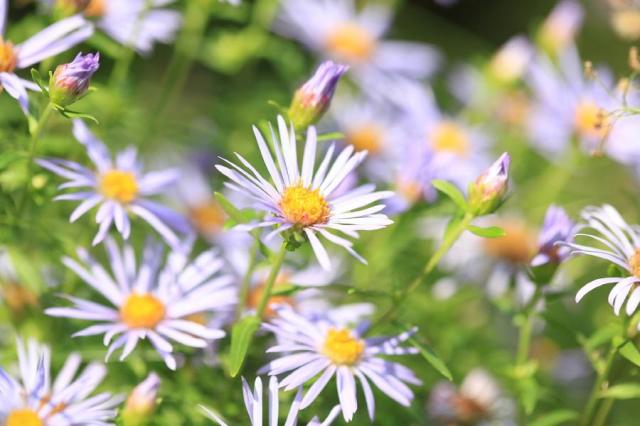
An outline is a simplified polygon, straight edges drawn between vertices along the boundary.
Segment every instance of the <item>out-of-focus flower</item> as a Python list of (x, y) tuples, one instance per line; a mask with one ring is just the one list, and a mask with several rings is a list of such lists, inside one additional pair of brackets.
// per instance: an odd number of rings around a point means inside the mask
[(326, 318), (307, 319), (288, 308), (283, 308), (278, 311), (278, 317), (263, 326), (275, 334), (279, 343), (267, 351), (274, 353), (291, 353), (271, 361), (264, 369), (271, 375), (288, 374), (279, 384), (287, 390), (296, 389), (319, 374), (320, 376), (307, 391), (300, 403), (301, 410), (308, 407), (317, 397), (335, 375), (338, 395), (344, 419), (349, 422), (357, 410), (356, 377), (360, 381), (365, 393), (369, 417), (373, 422), (375, 410), (375, 404), (369, 381), (373, 382), (382, 392), (404, 406), (409, 406), (414, 395), (404, 382), (420, 386), (421, 381), (407, 368), (400, 364), (382, 359), (381, 355), (417, 354), (416, 348), (399, 346), (415, 333), (415, 329), (394, 337), (376, 338), (361, 338), (368, 324), (364, 322), (354, 330), (334, 323)]
[(15, 71), (28, 68), (43, 60), (57, 55), (84, 41), (93, 34), (93, 27), (80, 17), (76, 16), (63, 20), (52, 25), (20, 44), (15, 45), (4, 37), (8, 11), (8, 0), (0, 0), (0, 90), (5, 89), (7, 93), (18, 101), (24, 113), (28, 115), (28, 99), (27, 90), (41, 91), (39, 87), (32, 82), (18, 77)]
[(182, 23), (182, 18), (179, 12), (162, 7), (174, 2), (176, 0), (40, 0), (49, 9), (56, 10), (63, 15), (81, 13), (87, 18), (96, 22), (96, 26), (120, 44), (134, 48), (139, 54), (147, 55), (152, 52), (155, 43), (172, 43)]
[(80, 52), (71, 63), (64, 64), (57, 67), (50, 81), (49, 90), (49, 94), (51, 101), (58, 105), (63, 106), (71, 105), (85, 95), (89, 88), (90, 80), (94, 73), (98, 70), (100, 57), (99, 53), (83, 55)]
[(310, 125), (317, 123), (324, 115), (328, 109), (341, 76), (348, 70), (347, 66), (334, 63), (331, 61), (325, 61), (318, 68), (312, 78), (300, 87), (295, 93), (288, 111), (288, 118), (293, 122), (294, 126), (298, 130), (306, 129)]
[(78, 354), (70, 354), (57, 378), (52, 382), (50, 374), (51, 356), (50, 348), (31, 340), (26, 348), (22, 340), (18, 339), (17, 347), (21, 378), (16, 380), (0, 367), (0, 422), (6, 426), (41, 426), (105, 424), (109, 421), (114, 421), (117, 413), (116, 408), (123, 400), (123, 396), (114, 396), (106, 392), (89, 397), (102, 381), (106, 373), (105, 365), (98, 363), (92, 363), (74, 380), (82, 359)]
[(213, 249), (200, 255), (191, 263), (183, 252), (172, 252), (167, 257), (165, 266), (161, 268), (162, 248), (156, 244), (147, 244), (141, 266), (136, 269), (135, 257), (132, 248), (126, 244), (122, 252), (112, 239), (107, 239), (105, 244), (113, 274), (112, 276), (83, 249), (78, 249), (78, 255), (85, 265), (66, 257), (63, 262), (89, 285), (105, 297), (116, 309), (69, 296), (64, 296), (75, 305), (71, 308), (50, 308), (45, 311), (50, 316), (74, 318), (101, 322), (74, 334), (74, 336), (87, 336), (105, 334), (105, 345), (109, 345), (107, 360), (116, 349), (123, 348), (120, 360), (124, 360), (135, 348), (139, 340), (148, 338), (170, 369), (176, 369), (176, 361), (172, 354), (173, 348), (169, 339), (185, 345), (198, 348), (206, 347), (208, 341), (224, 337), (225, 331), (208, 328), (189, 318), (194, 314), (225, 309), (237, 302), (236, 290), (231, 276), (218, 274), (224, 264)]
[(626, 300), (626, 311), (628, 315), (634, 315), (640, 302), (640, 259), (640, 234), (637, 229), (626, 222), (615, 208), (609, 205), (604, 205), (600, 207), (589, 207), (584, 209), (582, 217), (586, 224), (585, 228), (594, 231), (594, 233), (580, 233), (575, 236), (596, 241), (597, 246), (586, 245), (573, 242), (565, 244), (571, 249), (571, 255), (586, 255), (600, 258), (612, 263), (631, 275), (620, 277), (621, 276), (598, 278), (584, 285), (578, 292), (576, 296), (576, 302), (580, 301), (585, 295), (596, 288), (604, 285), (615, 284), (609, 293), (608, 302), (614, 309), (614, 313), (618, 316)]
[(531, 265), (535, 267), (550, 263), (554, 264), (558, 264), (565, 260), (569, 255), (569, 248), (558, 243), (571, 241), (578, 228), (568, 215), (564, 209), (555, 205), (551, 205), (547, 210), (538, 240), (538, 252), (531, 261)]
[(496, 54), (492, 58), (488, 65), (490, 76), (502, 84), (509, 84), (515, 82), (523, 76), (534, 54), (533, 47), (528, 39), (523, 36), (517, 36), (512, 38), (500, 48)]
[(157, 396), (161, 381), (159, 376), (155, 373), (150, 373), (147, 378), (135, 387), (127, 399), (123, 413), (123, 417), (126, 419), (125, 424), (129, 425), (146, 424), (146, 419), (152, 414), (156, 407), (157, 403)]
[(92, 134), (84, 122), (76, 119), (73, 123), (73, 133), (77, 140), (85, 146), (89, 157), (97, 169), (91, 170), (77, 163), (61, 159), (41, 159), (36, 162), (43, 167), (69, 180), (59, 188), (63, 189), (84, 187), (88, 190), (56, 196), (55, 200), (82, 201), (72, 214), (69, 221), (73, 222), (94, 207), (99, 205), (96, 217), (99, 229), (93, 241), (94, 245), (102, 241), (113, 224), (121, 235), (127, 240), (131, 231), (131, 225), (128, 215), (138, 216), (151, 226), (174, 248), (180, 246), (180, 239), (173, 230), (185, 233), (190, 233), (190, 226), (184, 217), (164, 206), (148, 199), (148, 197), (162, 193), (178, 179), (179, 175), (176, 170), (167, 170), (143, 174), (141, 165), (137, 159), (137, 150), (131, 147), (117, 154), (114, 162), (105, 145)]
[(549, 52), (555, 55), (560, 53), (573, 44), (575, 37), (581, 26), (584, 15), (584, 11), (581, 5), (575, 0), (564, 0), (556, 5), (539, 30), (538, 38), (541, 46)]
[(621, 37), (628, 40), (637, 40), (640, 36), (640, 4), (633, 0), (608, 0), (612, 10), (610, 18), (611, 24), (615, 32)]
[(478, 177), (474, 182), (469, 185), (468, 194), (468, 201), (470, 209), (473, 213), (479, 216), (493, 213), (502, 203), (508, 188), (510, 157), (508, 153), (503, 153), (490, 168)]
[(303, 233), (308, 240), (321, 266), (330, 269), (329, 255), (317, 236), (319, 234), (331, 242), (340, 245), (357, 258), (364, 261), (352, 248), (352, 242), (331, 232), (336, 231), (357, 238), (357, 231), (381, 229), (391, 223), (387, 216), (379, 212), (385, 207), (380, 204), (370, 205), (393, 195), (387, 191), (374, 192), (375, 187), (369, 184), (358, 187), (345, 194), (335, 196), (335, 191), (341, 183), (365, 158), (366, 152), (354, 153), (353, 147), (347, 147), (333, 161), (334, 145), (330, 146), (319, 167), (314, 172), (317, 143), (316, 129), (309, 127), (300, 169), (294, 127), (288, 128), (283, 118), (278, 116), (279, 139), (273, 134), (272, 147), (276, 155), (277, 166), (261, 133), (254, 126), (254, 132), (262, 158), (268, 170), (271, 182), (267, 181), (253, 166), (240, 155), (236, 154), (245, 168), (224, 159), (229, 166), (217, 165), (219, 171), (234, 182), (229, 186), (239, 192), (249, 192), (255, 201), (255, 208), (269, 214), (262, 221), (244, 226), (243, 229), (275, 227), (266, 240), (285, 231)]
[(468, 373), (458, 390), (451, 382), (439, 382), (432, 390), (427, 405), (428, 415), (439, 425), (475, 425), (488, 424), (515, 425), (513, 414), (513, 403), (503, 396), (499, 386), (491, 375), (482, 369), (475, 369)]
[(3, 247), (0, 250), (0, 301), (5, 304), (16, 318), (21, 318), (30, 307), (35, 307), (39, 304), (38, 295), (30, 288), (21, 282), (10, 256), (9, 251)]
[(314, 0), (310, 1), (286, 0), (282, 2), (281, 12), (276, 23), (276, 30), (284, 35), (298, 40), (324, 58), (331, 59), (350, 65), (356, 80), (369, 93), (376, 91), (385, 91), (389, 78), (404, 77), (414, 79), (422, 79), (433, 73), (439, 64), (439, 55), (434, 48), (420, 43), (381, 40), (389, 26), (392, 18), (392, 12), (389, 7), (379, 4), (368, 4), (359, 10), (353, 0)]
[[(271, 377), (269, 381), (269, 396), (268, 403), (269, 409), (265, 416), (263, 413), (263, 385), (260, 376), (255, 379), (253, 391), (243, 376), (243, 393), (245, 406), (250, 419), (251, 426), (262, 426), (265, 424), (262, 420), (268, 418), (268, 426), (277, 426), (279, 417), (279, 387), (277, 378)], [(302, 390), (300, 388), (291, 406), (285, 422), (283, 426), (293, 426), (297, 424), (297, 419), (300, 408)], [(339, 414), (339, 406), (335, 406), (331, 411), (327, 418), (322, 422), (315, 416), (306, 426), (330, 426)], [(201, 407), (209, 417), (221, 426), (229, 426), (222, 418), (205, 407)]]

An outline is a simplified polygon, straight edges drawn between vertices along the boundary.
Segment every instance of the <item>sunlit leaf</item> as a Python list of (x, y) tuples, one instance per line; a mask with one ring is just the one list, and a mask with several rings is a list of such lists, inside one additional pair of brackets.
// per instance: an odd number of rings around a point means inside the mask
[(463, 211), (467, 211), (468, 207), (466, 200), (463, 193), (453, 184), (449, 182), (442, 180), (436, 179), (431, 182), (434, 187), (439, 191), (448, 197)]
[(542, 416), (533, 421), (528, 425), (533, 426), (555, 426), (571, 422), (573, 425), (574, 421), (580, 416), (577, 412), (570, 410), (562, 409), (560, 410), (553, 411)]
[(430, 346), (421, 343), (413, 337), (408, 340), (414, 347), (418, 349), (425, 360), (441, 374), (449, 380), (453, 380), (453, 377), (450, 371), (444, 362), (435, 352)]
[(467, 229), (474, 234), (480, 237), (487, 238), (494, 238), (505, 237), (506, 233), (503, 229), (495, 226), (487, 227), (484, 228), (472, 225), (468, 225)]
[(623, 383), (621, 384), (615, 385), (601, 392), (599, 396), (600, 398), (621, 399), (631, 399), (640, 398), (640, 383)]
[(252, 316), (248, 316), (241, 320), (233, 326), (231, 333), (231, 345), (229, 363), (229, 372), (232, 377), (236, 377), (241, 370), (249, 348), (255, 334), (259, 328), (261, 323), (260, 317)]

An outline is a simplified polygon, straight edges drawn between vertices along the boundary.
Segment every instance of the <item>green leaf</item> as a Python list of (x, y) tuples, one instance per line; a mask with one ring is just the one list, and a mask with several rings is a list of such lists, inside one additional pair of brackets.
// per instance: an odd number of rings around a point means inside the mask
[(99, 124), (99, 121), (93, 116), (89, 114), (74, 111), (64, 108), (65, 107), (56, 106), (56, 108), (64, 117), (69, 118), (79, 118), (86, 119), (92, 121), (96, 124)]
[(449, 380), (452, 381), (453, 379), (451, 372), (445, 364), (430, 346), (423, 344), (418, 341), (414, 337), (410, 337), (409, 341), (413, 346), (419, 350), (421, 354), (429, 364), (433, 367), (441, 374)]
[(241, 370), (249, 348), (255, 334), (259, 328), (262, 320), (256, 316), (248, 316), (241, 320), (233, 326), (231, 333), (231, 344), (229, 364), (230, 375), (233, 377), (237, 376)]
[(599, 395), (600, 398), (623, 399), (631, 399), (640, 398), (640, 383), (623, 383), (611, 387), (601, 392)]
[(538, 418), (530, 423), (530, 426), (554, 426), (569, 422), (573, 422), (575, 420), (579, 417), (578, 413), (574, 411), (565, 409), (560, 409), (546, 414)]
[(47, 86), (44, 82), (38, 70), (32, 67), (31, 71), (31, 75), (33, 80), (40, 88), (42, 92), (45, 96), (48, 95), (48, 91)]
[(467, 230), (480, 237), (487, 238), (496, 238), (503, 237), (507, 234), (502, 228), (494, 226), (484, 228), (472, 225), (468, 225)]
[(633, 342), (629, 341), (620, 346), (619, 352), (622, 356), (637, 366), (640, 366), (640, 352)]
[(462, 210), (466, 212), (468, 208), (468, 206), (464, 195), (456, 186), (449, 182), (442, 180), (436, 179), (431, 182), (434, 187), (448, 197)]
[(228, 216), (237, 223), (242, 223), (243, 217), (241, 210), (237, 208), (221, 193), (215, 191), (214, 196), (221, 207)]
[(317, 136), (317, 141), (320, 142), (330, 141), (335, 140), (340, 140), (345, 138), (344, 134), (340, 132), (332, 132), (323, 134)]

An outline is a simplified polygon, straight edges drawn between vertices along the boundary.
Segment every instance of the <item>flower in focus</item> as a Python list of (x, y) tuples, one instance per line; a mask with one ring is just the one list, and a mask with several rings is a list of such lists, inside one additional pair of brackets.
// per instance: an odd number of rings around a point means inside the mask
[(281, 3), (281, 11), (276, 22), (276, 30), (285, 36), (297, 39), (323, 58), (332, 59), (351, 66), (355, 79), (369, 93), (376, 90), (385, 91), (390, 78), (401, 77), (420, 79), (427, 77), (435, 71), (439, 62), (439, 55), (434, 48), (417, 42), (383, 41), (382, 37), (390, 25), (392, 18), (392, 13), (389, 7), (378, 4), (368, 4), (359, 10), (353, 0), (314, 0), (308, 1), (286, 0)]
[(127, 399), (123, 413), (123, 417), (127, 419), (124, 423), (133, 425), (138, 424), (144, 424), (143, 420), (151, 414), (155, 410), (157, 403), (157, 396), (160, 385), (160, 377), (155, 373), (150, 373), (147, 378), (135, 387)]
[(363, 388), (370, 419), (374, 420), (375, 404), (369, 380), (373, 382), (381, 391), (403, 406), (409, 406), (414, 394), (404, 382), (420, 386), (421, 381), (407, 368), (397, 363), (381, 358), (385, 355), (416, 354), (417, 349), (399, 346), (417, 331), (414, 329), (394, 337), (374, 338), (361, 338), (368, 323), (362, 323), (360, 327), (353, 329), (337, 324), (326, 318), (307, 319), (288, 308), (283, 308), (278, 311), (278, 317), (263, 326), (274, 333), (279, 343), (266, 351), (273, 353), (290, 353), (272, 361), (263, 369), (273, 376), (289, 373), (279, 384), (287, 390), (296, 389), (319, 374), (321, 375), (309, 388), (299, 404), (301, 409), (308, 407), (318, 396), (332, 378), (336, 375), (337, 391), (343, 416), (346, 421), (350, 421), (357, 410), (356, 377)]
[(591, 207), (585, 208), (581, 216), (585, 222), (585, 229), (593, 231), (576, 234), (576, 238), (580, 237), (596, 243), (596, 246), (581, 244), (574, 241), (566, 244), (571, 251), (571, 255), (586, 255), (600, 258), (612, 263), (631, 275), (599, 278), (584, 285), (578, 292), (576, 296), (576, 302), (580, 301), (586, 294), (603, 285), (615, 284), (609, 293), (608, 302), (614, 309), (614, 311), (618, 316), (626, 300), (626, 311), (628, 315), (634, 314), (640, 302), (640, 248), (640, 235), (637, 229), (626, 222), (615, 208), (609, 205), (604, 205), (600, 207)]
[(512, 402), (503, 397), (500, 389), (494, 378), (482, 369), (474, 369), (467, 375), (458, 389), (451, 382), (440, 382), (432, 389), (427, 405), (427, 412), (437, 425), (468, 425), (497, 424), (504, 425), (514, 423)]
[(80, 52), (71, 63), (61, 65), (56, 68), (50, 81), (49, 92), (51, 101), (60, 106), (67, 106), (72, 104), (84, 96), (88, 92), (91, 77), (98, 70), (100, 57), (99, 53), (83, 55)]
[(85, 191), (58, 195), (54, 200), (82, 201), (69, 217), (72, 223), (93, 208), (99, 205), (96, 217), (99, 229), (93, 241), (94, 245), (102, 241), (113, 224), (125, 240), (130, 236), (131, 224), (128, 215), (138, 216), (151, 226), (173, 247), (180, 246), (180, 240), (174, 230), (186, 233), (190, 233), (190, 226), (184, 217), (162, 205), (148, 199), (147, 197), (163, 193), (179, 176), (176, 170), (167, 170), (155, 172), (143, 173), (141, 164), (137, 161), (137, 152), (134, 146), (118, 153), (114, 161), (103, 143), (94, 136), (83, 121), (76, 119), (73, 123), (73, 133), (77, 140), (85, 146), (89, 157), (94, 163), (96, 170), (91, 170), (77, 163), (61, 159), (41, 159), (36, 162), (43, 167), (67, 179), (68, 183), (61, 184), (60, 189), (85, 187)]
[(295, 93), (288, 111), (288, 118), (293, 122), (294, 126), (297, 130), (305, 129), (310, 125), (317, 123), (322, 117), (328, 109), (341, 76), (348, 70), (347, 66), (334, 63), (331, 61), (325, 61), (318, 68), (312, 78), (300, 87)]
[(549, 52), (555, 55), (559, 54), (574, 42), (576, 34), (579, 30), (583, 21), (584, 13), (583, 7), (575, 0), (563, 0), (556, 5), (539, 30), (538, 37), (541, 46)]
[(565, 260), (569, 255), (569, 249), (565, 246), (557, 243), (571, 241), (577, 229), (576, 225), (571, 219), (563, 208), (551, 204), (547, 210), (542, 227), (539, 234), (538, 243), (538, 252), (531, 261), (531, 266), (536, 267), (549, 263), (558, 264)]
[(170, 369), (174, 370), (176, 366), (171, 340), (190, 347), (205, 348), (208, 341), (224, 337), (225, 331), (208, 328), (189, 318), (194, 314), (225, 309), (236, 303), (237, 295), (230, 276), (218, 274), (224, 264), (214, 250), (202, 253), (190, 264), (186, 255), (180, 252), (172, 252), (167, 257), (165, 266), (161, 268), (162, 250), (158, 244), (147, 244), (141, 266), (136, 269), (135, 257), (132, 248), (126, 244), (121, 251), (112, 239), (107, 239), (105, 244), (112, 271), (112, 276), (84, 250), (79, 249), (78, 254), (84, 265), (70, 258), (64, 258), (63, 263), (109, 301), (114, 308), (69, 296), (64, 296), (75, 305), (70, 308), (59, 307), (47, 309), (46, 313), (51, 316), (72, 318), (101, 322), (74, 334), (74, 337), (105, 334), (105, 345), (109, 345), (107, 360), (116, 349), (123, 348), (120, 360), (124, 360), (135, 348), (139, 340), (148, 338)]
[(246, 229), (265, 227), (277, 227), (267, 237), (267, 239), (284, 232), (302, 233), (309, 242), (320, 264), (326, 269), (330, 268), (329, 255), (316, 234), (342, 247), (360, 260), (365, 262), (352, 248), (352, 242), (330, 231), (339, 232), (356, 239), (358, 231), (382, 229), (391, 223), (387, 216), (379, 212), (385, 207), (380, 204), (370, 205), (393, 194), (383, 191), (374, 192), (374, 185), (363, 185), (337, 197), (334, 192), (343, 181), (365, 158), (366, 152), (355, 153), (352, 147), (345, 148), (333, 162), (334, 145), (330, 147), (319, 167), (314, 172), (317, 143), (315, 127), (309, 127), (300, 170), (294, 128), (288, 128), (283, 118), (278, 116), (279, 139), (272, 133), (272, 147), (275, 153), (277, 166), (267, 144), (258, 129), (254, 127), (254, 133), (263, 159), (270, 175), (271, 182), (267, 181), (246, 159), (236, 154), (246, 169), (224, 159), (229, 166), (217, 165), (219, 171), (234, 182), (228, 186), (237, 191), (251, 194), (256, 208), (270, 214), (260, 222), (247, 225)]
[[(269, 411), (263, 417), (263, 386), (261, 378), (257, 377), (254, 383), (254, 387), (253, 391), (247, 382), (243, 377), (243, 393), (245, 406), (250, 419), (251, 426), (264, 426), (263, 418), (269, 418), (268, 426), (277, 426), (279, 417), (279, 387), (277, 378), (271, 377), (269, 381)], [(300, 409), (301, 395), (301, 388), (295, 397), (285, 421), (284, 426), (295, 426), (297, 422), (298, 413)], [(331, 425), (339, 413), (339, 407), (334, 407), (326, 419), (322, 422), (315, 416), (307, 426), (327, 426)], [(209, 417), (221, 426), (229, 426), (219, 416), (204, 407), (201, 407)]]
[(114, 421), (117, 413), (116, 408), (123, 400), (123, 396), (114, 396), (105, 392), (90, 397), (91, 393), (99, 386), (106, 374), (105, 365), (98, 363), (92, 363), (74, 380), (82, 359), (77, 353), (69, 355), (57, 378), (52, 383), (50, 375), (51, 349), (30, 339), (26, 348), (22, 340), (18, 339), (17, 348), (21, 378), (17, 380), (10, 376), (4, 369), (0, 368), (0, 423), (5, 426), (52, 426), (67, 425), (71, 426), (90, 425), (107, 425), (109, 421)]
[(502, 203), (508, 188), (510, 157), (508, 153), (503, 153), (492, 166), (477, 178), (475, 182), (469, 185), (468, 194), (468, 201), (471, 211), (478, 216), (493, 213)]
[(40, 91), (39, 87), (32, 82), (18, 77), (15, 71), (28, 68), (43, 60), (57, 55), (84, 41), (93, 34), (93, 27), (80, 17), (76, 16), (57, 22), (20, 44), (15, 45), (10, 41), (3, 38), (6, 31), (6, 25), (8, 10), (8, 0), (0, 0), (0, 93), (4, 88), (7, 93), (18, 101), (24, 113), (28, 115), (28, 96), (26, 90)]

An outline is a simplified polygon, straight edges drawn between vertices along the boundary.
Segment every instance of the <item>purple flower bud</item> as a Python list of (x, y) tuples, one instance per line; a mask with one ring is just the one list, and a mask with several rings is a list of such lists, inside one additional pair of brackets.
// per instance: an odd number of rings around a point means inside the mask
[(123, 414), (124, 418), (128, 421), (124, 423), (134, 425), (141, 424), (140, 420), (152, 413), (156, 406), (157, 393), (160, 386), (160, 379), (157, 374), (151, 373), (146, 379), (135, 387), (127, 399)]
[(50, 100), (54, 103), (61, 106), (66, 106), (74, 103), (84, 96), (89, 88), (90, 80), (94, 73), (98, 70), (100, 57), (99, 53), (83, 55), (80, 52), (71, 63), (61, 65), (57, 67), (50, 81), (49, 88)]
[(499, 207), (503, 200), (508, 187), (508, 183), (510, 162), (510, 157), (508, 153), (503, 153), (497, 161), (486, 171), (476, 179), (476, 181), (469, 186), (469, 195), (468, 200), (471, 212), (477, 216), (493, 213)]
[(332, 98), (335, 92), (338, 83), (341, 76), (348, 70), (348, 66), (337, 64), (331, 61), (325, 61), (319, 67), (311, 79), (296, 91), (289, 109), (289, 118), (294, 124), (297, 129), (303, 129), (319, 121), (329, 107)]
[(568, 257), (570, 251), (568, 247), (559, 245), (557, 243), (570, 241), (577, 230), (576, 224), (570, 219), (565, 210), (552, 204), (547, 210), (538, 241), (538, 252), (531, 262), (531, 266), (536, 267), (544, 264), (551, 263), (559, 264)]

